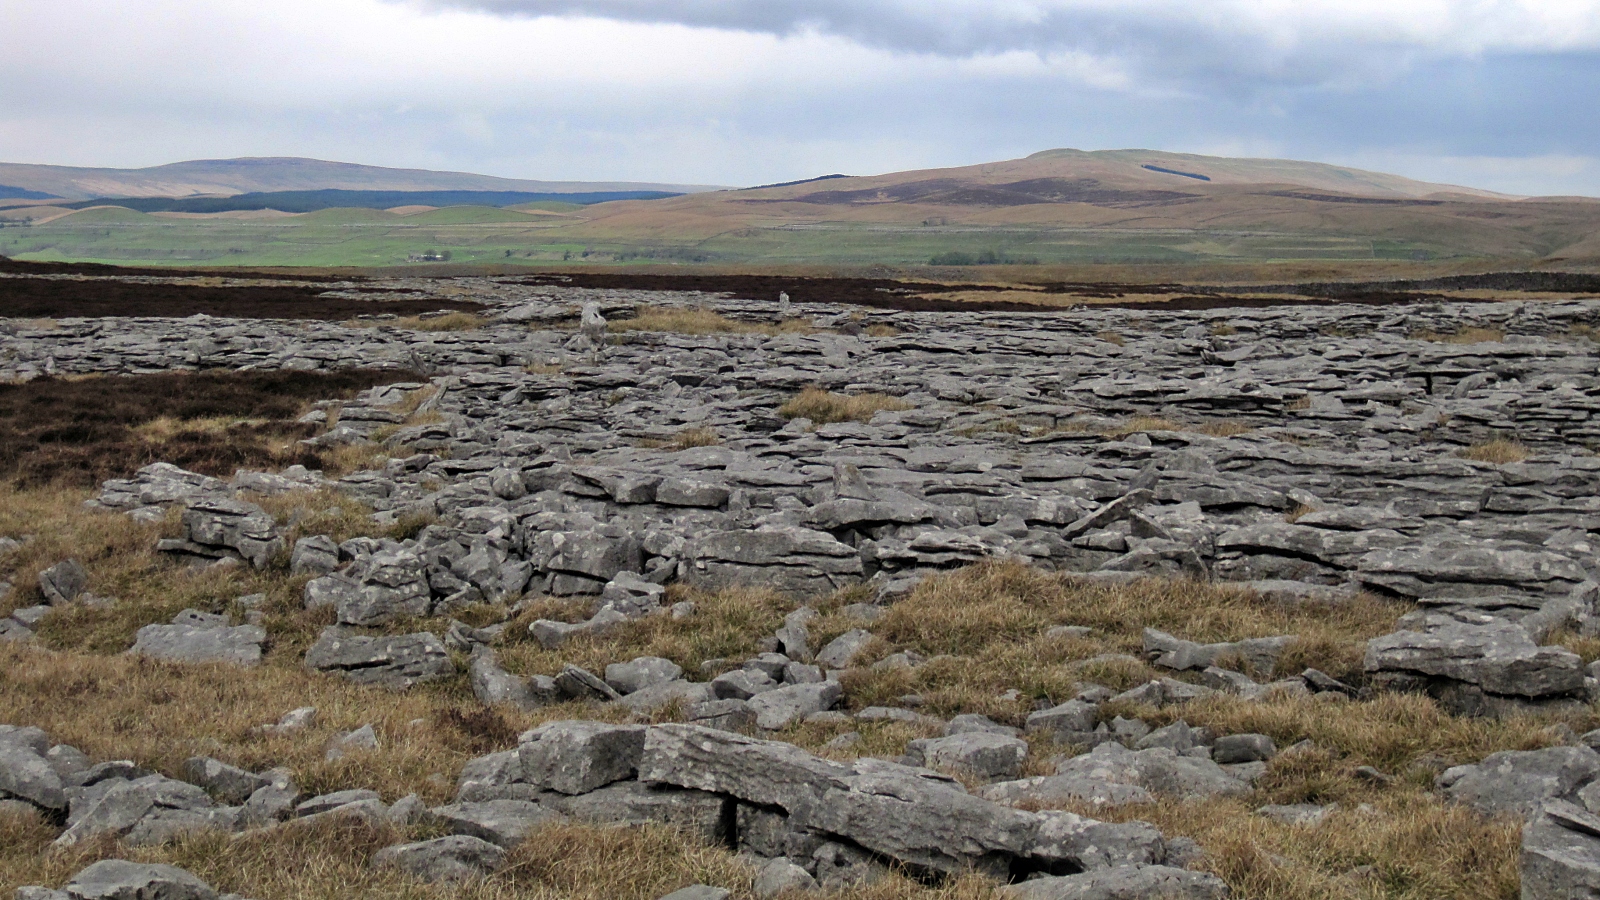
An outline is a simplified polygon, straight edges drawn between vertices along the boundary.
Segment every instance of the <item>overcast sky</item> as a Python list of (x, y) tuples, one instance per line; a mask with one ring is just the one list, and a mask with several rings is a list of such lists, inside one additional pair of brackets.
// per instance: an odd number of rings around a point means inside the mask
[(198, 158), (287, 155), (553, 180), (619, 180), (754, 184), (839, 172), (861, 174), (1009, 159), (1047, 148), (1143, 148), (1326, 161), (1517, 193), (1600, 195), (1600, 0), (379, 0), (0, 0), (0, 161), (132, 167)]

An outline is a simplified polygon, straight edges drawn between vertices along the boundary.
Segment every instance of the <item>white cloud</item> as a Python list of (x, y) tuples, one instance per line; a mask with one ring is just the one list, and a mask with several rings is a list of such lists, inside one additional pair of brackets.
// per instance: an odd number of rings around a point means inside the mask
[(1004, 159), (1051, 147), (1128, 147), (1294, 156), (1351, 163), (1387, 159), (1412, 176), (1530, 192), (1600, 192), (1600, 170), (1515, 161), (1582, 157), (1600, 143), (1600, 127), (1581, 104), (1600, 87), (1600, 0), (1387, 0), (1209, 0), (577, 0), (88, 0), (0, 1), (0, 34), (26, 36), (0, 52), (0, 159), (87, 165), (148, 165), (201, 156), (298, 155), (536, 178), (760, 183), (834, 172), (868, 173)]

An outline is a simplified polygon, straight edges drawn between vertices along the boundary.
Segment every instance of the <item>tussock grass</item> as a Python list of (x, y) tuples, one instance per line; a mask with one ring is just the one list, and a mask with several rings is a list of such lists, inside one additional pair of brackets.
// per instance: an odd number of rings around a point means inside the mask
[(633, 318), (611, 321), (608, 327), (613, 331), (670, 332), (695, 335), (714, 334), (759, 334), (774, 335), (782, 333), (806, 334), (817, 331), (808, 321), (797, 319), (785, 320), (776, 324), (745, 322), (728, 318), (706, 307), (683, 308), (643, 306), (638, 309)]
[(985, 434), (1007, 434), (1020, 436), (1026, 433), (1022, 425), (1012, 418), (1002, 418), (984, 424), (957, 429), (953, 433), (967, 437), (974, 437)]
[[(122, 600), (113, 610), (73, 609), (46, 619), (45, 647), (0, 646), (0, 707), (13, 724), (34, 725), (100, 759), (127, 759), (178, 776), (185, 758), (205, 754), (254, 770), (284, 764), (308, 792), (372, 788), (389, 801), (417, 792), (434, 805), (451, 797), (458, 768), (472, 757), (509, 746), (519, 731), (556, 718), (628, 719), (627, 709), (569, 703), (532, 713), (477, 705), (463, 675), (397, 694), (302, 669), (301, 653), (329, 616), (298, 609), (303, 579), (242, 569), (183, 570), (161, 562), (149, 548), (177, 522), (136, 527), (123, 517), (82, 510), (84, 492), (6, 489), (0, 496), (0, 533), (34, 533), (36, 539), (0, 562), (27, 602), (36, 570), (73, 555), (90, 568), (91, 588)], [(1266, 732), (1283, 748), (1310, 739), (1316, 749), (1280, 754), (1249, 798), (1077, 811), (1098, 818), (1137, 818), (1198, 840), (1209, 854), (1202, 865), (1227, 880), (1239, 897), (1285, 900), (1356, 897), (1515, 897), (1518, 827), (1439, 802), (1429, 791), (1436, 770), (1504, 749), (1533, 749), (1562, 741), (1562, 725), (1586, 731), (1593, 716), (1541, 716), (1501, 722), (1447, 716), (1429, 698), (1387, 694), (1366, 702), (1280, 695), (1255, 702), (1221, 695), (1170, 709), (1120, 708), (1158, 725), (1180, 718), (1227, 733)], [(861, 664), (907, 648), (931, 658), (916, 669), (854, 669), (843, 678), (848, 706), (895, 705), (907, 692), (922, 695), (925, 714), (981, 713), (1019, 725), (1038, 700), (1063, 701), (1088, 681), (1120, 689), (1168, 674), (1137, 659), (1145, 626), (1204, 642), (1298, 633), (1279, 673), (1310, 667), (1358, 680), (1363, 643), (1388, 628), (1406, 607), (1366, 596), (1336, 605), (1280, 605), (1236, 588), (1171, 579), (1096, 586), (1014, 564), (984, 564), (931, 578), (877, 621)], [(441, 891), (368, 866), (378, 847), (431, 834), (342, 823), (287, 828), (241, 840), (207, 833), (141, 850), (98, 841), (69, 851), (47, 849), (56, 831), (23, 818), (0, 818), (0, 893), (25, 883), (57, 886), (96, 858), (121, 857), (180, 865), (220, 888), (261, 898), (438, 897)], [(567, 825), (545, 828), (513, 852), (506, 872), (450, 889), (451, 898), (637, 898), (648, 900), (697, 881), (750, 892), (750, 863), (666, 828), (599, 828)], [(510, 672), (553, 674), (569, 662), (602, 674), (606, 664), (646, 655), (671, 658), (698, 679), (732, 667), (756, 652), (796, 603), (761, 588), (705, 594), (672, 587), (671, 601), (693, 601), (699, 611), (687, 618), (650, 617), (545, 652), (525, 629), (534, 617), (573, 621), (590, 615), (593, 599), (538, 599), (510, 625), (498, 654)], [(122, 655), (134, 629), (187, 606), (227, 611), (230, 598), (266, 590), (267, 659), (256, 669), (165, 663)], [(908, 740), (938, 734), (938, 725), (898, 722), (798, 725), (777, 737), (817, 751), (846, 729), (862, 733), (860, 742), (829, 757), (899, 756)], [(372, 532), (366, 508), (339, 496), (298, 493), (261, 499), (295, 534)], [(993, 900), (996, 884), (971, 875), (935, 887), (898, 877), (833, 894), (842, 900)], [(813, 650), (861, 622), (842, 611), (868, 594), (856, 587), (813, 601), (821, 614), (810, 626)], [(1297, 828), (1252, 815), (1265, 801), (1341, 803), (1324, 825)], [(371, 723), (382, 746), (329, 762), (323, 751), (334, 736)], [(303, 732), (269, 736), (253, 729), (298, 706), (318, 706), (317, 721)], [(1024, 776), (1049, 772), (1061, 747), (1035, 742)], [(1383, 789), (1354, 777), (1357, 765), (1373, 765), (1401, 779)], [(1044, 637), (1053, 625), (1090, 625), (1089, 637)], [(502, 617), (504, 606), (458, 612), (470, 624)], [(442, 619), (392, 625), (441, 631)]]
[(1346, 804), (1317, 826), (1284, 826), (1255, 813), (1260, 797), (1132, 806), (1111, 810), (1077, 810), (1108, 821), (1148, 820), (1166, 833), (1192, 836), (1208, 851), (1203, 867), (1226, 880), (1236, 897), (1254, 900), (1512, 900), (1519, 893), (1518, 856), (1521, 824), (1507, 819), (1485, 819), (1472, 811), (1414, 789), (1370, 796), (1370, 811)]
[(1101, 331), (1094, 336), (1099, 340), (1119, 346), (1125, 346), (1126, 342), (1125, 338), (1119, 333), (1110, 331)]
[(838, 394), (818, 388), (808, 388), (779, 407), (778, 414), (786, 419), (805, 418), (818, 425), (848, 421), (867, 422), (880, 411), (905, 411), (913, 408), (912, 404), (898, 398), (879, 393), (851, 395)]
[[(91, 653), (119, 653), (132, 645), (135, 631), (143, 625), (166, 621), (187, 607), (212, 612), (229, 612), (233, 600), (246, 594), (267, 593), (268, 637), (282, 651), (306, 646), (325, 623), (317, 614), (299, 609), (304, 578), (290, 577), (282, 567), (258, 572), (247, 566), (191, 568), (168, 561), (153, 550), (157, 539), (180, 534), (179, 512), (171, 511), (163, 523), (141, 525), (120, 514), (95, 512), (82, 506), (91, 495), (89, 491), (17, 487), (0, 484), (0, 536), (33, 536), (20, 549), (0, 559), (0, 575), (16, 584), (10, 596), (0, 602), (0, 614), (43, 602), (37, 586), (37, 573), (67, 558), (77, 558), (89, 572), (89, 591), (118, 601), (107, 609), (78, 603), (50, 613), (40, 624), (39, 637), (51, 649)], [(333, 493), (308, 491), (256, 499), (285, 524), (286, 544), (304, 535), (328, 533), (338, 541), (361, 535), (399, 537), (412, 535), (426, 522), (408, 519), (388, 528), (372, 522), (370, 509), (354, 499)]]
[(696, 612), (687, 618), (675, 619), (670, 616), (654, 616), (621, 624), (603, 635), (576, 636), (556, 651), (544, 651), (526, 628), (539, 618), (575, 622), (592, 615), (593, 599), (545, 598), (531, 606), (507, 628), (508, 642), (502, 653), (502, 662), (509, 670), (529, 674), (556, 674), (568, 662), (602, 673), (605, 665), (642, 656), (658, 656), (672, 660), (697, 679), (703, 662), (722, 659), (728, 669), (756, 654), (759, 640), (774, 633), (783, 623), (783, 615), (796, 605), (767, 590), (739, 589), (710, 595), (674, 587), (669, 595), (673, 602), (688, 599), (696, 603)]
[(1506, 333), (1503, 329), (1479, 327), (1466, 327), (1453, 332), (1417, 332), (1410, 335), (1411, 339), (1437, 343), (1458, 344), (1494, 343), (1503, 341)]
[(720, 445), (722, 441), (715, 429), (708, 427), (685, 429), (676, 435), (671, 444), (673, 448), (679, 450)]
[(899, 335), (900, 331), (892, 325), (884, 324), (877, 324), (866, 327), (861, 334), (871, 337), (891, 337)]
[[(491, 877), (443, 887), (419, 883), (393, 870), (373, 868), (370, 861), (379, 849), (395, 842), (432, 836), (421, 829), (402, 831), (351, 820), (282, 827), (237, 841), (221, 834), (195, 834), (161, 847), (121, 849), (107, 842), (59, 851), (49, 847), (50, 829), (23, 821), (1, 821), (0, 890), (27, 883), (60, 886), (78, 870), (99, 858), (114, 857), (182, 866), (222, 891), (245, 893), (261, 900), (345, 900), (349, 898), (400, 898), (416, 900), (446, 896), (468, 900), (612, 900), (617, 897), (653, 898), (696, 883), (720, 884), (748, 897), (755, 871), (750, 862), (664, 826), (613, 829), (570, 825), (547, 827), (509, 853), (505, 869)], [(910, 896), (911, 890), (904, 886), (885, 897)]]
[(678, 451), (699, 447), (718, 446), (722, 443), (722, 439), (715, 429), (708, 426), (681, 430), (669, 440), (647, 440), (639, 441), (639, 446), (651, 449), (660, 449)]
[(1130, 435), (1154, 431), (1164, 431), (1198, 433), (1216, 437), (1234, 437), (1253, 432), (1254, 428), (1239, 422), (1224, 420), (1215, 420), (1199, 423), (1186, 424), (1162, 417), (1141, 417), (1131, 418), (1119, 425), (1103, 432), (1104, 436), (1115, 439), (1124, 439)]
[(1509, 439), (1497, 439), (1475, 444), (1457, 452), (1457, 456), (1465, 459), (1496, 464), (1518, 463), (1527, 459), (1530, 454), (1529, 448), (1519, 442)]
[(1284, 515), (1284, 522), (1293, 524), (1306, 515), (1318, 511), (1315, 507), (1300, 502), (1291, 510)]
[[(1430, 786), (1440, 767), (1477, 761), (1494, 751), (1539, 749), (1564, 742), (1562, 726), (1593, 728), (1594, 714), (1525, 716), (1507, 720), (1458, 717), (1447, 714), (1425, 695), (1381, 694), (1369, 701), (1355, 702), (1311, 697), (1279, 696), (1248, 702), (1225, 694), (1158, 711), (1146, 708), (1126, 710), (1148, 716), (1150, 722), (1162, 724), (1182, 718), (1193, 725), (1209, 725), (1224, 733), (1265, 733), (1284, 748), (1306, 738), (1337, 757), (1342, 771), (1349, 773), (1358, 765), (1371, 765), (1387, 773), (1417, 780), (1421, 786)], [(1324, 793), (1278, 793), (1276, 802), (1339, 800), (1341, 796)]]
[[(119, 597), (112, 610), (74, 608), (46, 618), (40, 646), (0, 646), (0, 722), (37, 726), (99, 759), (127, 758), (174, 776), (187, 756), (208, 755), (254, 770), (285, 765), (308, 792), (372, 787), (390, 801), (415, 791), (430, 803), (445, 802), (466, 759), (509, 746), (523, 729), (561, 718), (630, 719), (623, 707), (567, 703), (531, 713), (481, 707), (461, 675), (399, 695), (303, 669), (303, 650), (331, 615), (299, 609), (304, 578), (240, 567), (187, 571), (154, 556), (154, 540), (176, 531), (176, 518), (146, 526), (80, 508), (86, 491), (0, 488), (0, 534), (34, 534), (34, 541), (0, 560), (0, 575), (17, 581), (13, 604), (36, 603), (36, 571), (70, 555), (86, 563), (94, 591)], [(1444, 804), (1429, 792), (1436, 771), (1499, 750), (1547, 747), (1596, 724), (1594, 714), (1536, 716), (1502, 722), (1452, 717), (1422, 696), (1381, 695), (1369, 701), (1278, 695), (1256, 702), (1220, 695), (1176, 707), (1117, 709), (1160, 725), (1178, 718), (1225, 733), (1265, 732), (1282, 748), (1310, 739), (1316, 749), (1280, 754), (1254, 792), (1245, 798), (1078, 811), (1103, 819), (1142, 819), (1199, 841), (1236, 896), (1277, 900), (1320, 898), (1509, 898), (1516, 890), (1517, 826)], [(849, 708), (893, 704), (915, 692), (931, 716), (978, 712), (1019, 725), (1038, 701), (1061, 702), (1092, 681), (1118, 690), (1171, 674), (1138, 659), (1144, 626), (1203, 642), (1286, 634), (1300, 636), (1279, 665), (1280, 676), (1311, 666), (1357, 682), (1365, 640), (1388, 630), (1408, 606), (1365, 596), (1334, 605), (1281, 605), (1230, 586), (1157, 578), (1103, 586), (1010, 563), (989, 563), (930, 578), (870, 627), (876, 637), (858, 661), (865, 666), (901, 649), (930, 657), (916, 669), (850, 671), (843, 680)], [(432, 835), (337, 823), (284, 829), (244, 839), (198, 834), (158, 848), (126, 849), (105, 841), (61, 852), (46, 849), (56, 831), (29, 820), (0, 818), (0, 893), (23, 883), (57, 886), (93, 859), (116, 856), (181, 865), (222, 889), (261, 898), (438, 897), (440, 891), (367, 866), (379, 846)], [(495, 877), (448, 889), (461, 898), (639, 898), (649, 900), (692, 883), (718, 884), (748, 897), (752, 869), (735, 856), (665, 828), (615, 829), (559, 826), (544, 829), (512, 853), (510, 868)], [(553, 674), (568, 662), (602, 673), (606, 664), (648, 655), (670, 658), (699, 680), (755, 655), (796, 603), (767, 590), (744, 589), (708, 594), (674, 586), (669, 600), (693, 600), (698, 611), (686, 618), (650, 616), (545, 652), (526, 630), (535, 617), (576, 621), (592, 613), (593, 598), (538, 598), (507, 629), (499, 650), (502, 665), (519, 674)], [(123, 655), (135, 629), (189, 606), (227, 612), (234, 596), (265, 591), (269, 653), (257, 669), (162, 663)], [(364, 506), (337, 494), (308, 492), (260, 500), (296, 535), (377, 533)], [(815, 751), (847, 729), (862, 741), (830, 757), (898, 756), (910, 739), (939, 733), (932, 723), (800, 724), (776, 736)], [(935, 887), (898, 877), (833, 895), (841, 900), (993, 900), (995, 884), (972, 875)], [(809, 626), (813, 650), (860, 622), (843, 611), (870, 594), (855, 587), (812, 602), (821, 614)], [(1263, 803), (1338, 802), (1342, 808), (1321, 826), (1289, 827), (1252, 814)], [(372, 723), (381, 747), (329, 762), (323, 752), (332, 737)], [(315, 723), (297, 734), (260, 734), (254, 729), (301, 705), (320, 709)], [(1062, 748), (1035, 738), (1025, 775), (1048, 773)], [(1371, 765), (1400, 779), (1383, 790), (1355, 777), (1359, 765)], [(455, 614), (471, 625), (497, 620), (506, 608), (485, 606)], [(1045, 637), (1049, 627), (1089, 625), (1088, 637)], [(390, 631), (445, 628), (438, 619), (394, 624)], [(680, 716), (670, 707), (654, 720)]]
[[(942, 716), (975, 711), (1018, 725), (1037, 699), (1063, 703), (1085, 683), (1096, 682), (1120, 690), (1169, 674), (1141, 662), (1143, 628), (1151, 627), (1204, 643), (1288, 634), (1299, 636), (1279, 663), (1279, 672), (1294, 674), (1311, 665), (1338, 677), (1359, 679), (1365, 640), (1389, 630), (1405, 606), (1365, 596), (1331, 607), (1278, 605), (1241, 589), (1184, 580), (1149, 579), (1118, 586), (1085, 583), (1013, 563), (976, 565), (926, 582), (892, 608), (872, 629), (883, 643), (878, 653), (885, 656), (890, 647), (913, 649), (934, 659), (914, 671), (856, 673), (846, 687), (856, 703), (867, 706), (916, 691), (926, 699), (929, 711)], [(1094, 629), (1089, 638), (1045, 637), (1045, 632), (1054, 625), (1082, 625)], [(1007, 702), (999, 696), (1012, 688), (1022, 696)]]
[(376, 323), (408, 330), (427, 332), (459, 332), (480, 330), (491, 324), (487, 318), (467, 312), (455, 311), (439, 316), (420, 316), (404, 317), (392, 322), (385, 322)]

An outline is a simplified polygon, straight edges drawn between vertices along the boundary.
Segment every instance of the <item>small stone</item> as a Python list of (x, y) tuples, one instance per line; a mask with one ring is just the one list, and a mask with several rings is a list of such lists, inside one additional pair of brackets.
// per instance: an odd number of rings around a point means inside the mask
[(784, 894), (792, 892), (816, 890), (818, 886), (817, 882), (807, 871), (786, 858), (779, 857), (768, 861), (758, 872), (753, 887), (753, 893), (760, 900), (770, 900)]
[(378, 851), (373, 858), (373, 867), (393, 867), (425, 882), (453, 882), (479, 878), (491, 874), (505, 863), (505, 850), (489, 842), (467, 835), (453, 835), (432, 840), (391, 846)]
[(1220, 764), (1263, 762), (1271, 760), (1278, 753), (1270, 736), (1257, 734), (1238, 734), (1218, 738), (1212, 748), (1212, 759)]

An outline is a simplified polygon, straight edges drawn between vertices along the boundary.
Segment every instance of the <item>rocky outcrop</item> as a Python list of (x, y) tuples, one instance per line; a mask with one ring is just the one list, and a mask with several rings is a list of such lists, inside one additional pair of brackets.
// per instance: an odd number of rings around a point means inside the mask
[(405, 689), (419, 683), (447, 677), (456, 672), (443, 643), (434, 635), (427, 633), (393, 636), (372, 636), (352, 633), (337, 626), (324, 630), (316, 643), (307, 651), (306, 663), (308, 667), (336, 673), (358, 683), (379, 685), (393, 689)]
[(1429, 693), (1455, 711), (1468, 714), (1497, 715), (1553, 706), (1578, 707), (1586, 704), (1590, 695), (1580, 657), (1560, 647), (1539, 647), (1521, 625), (1481, 615), (1469, 622), (1441, 615), (1426, 618), (1421, 631), (1403, 630), (1371, 640), (1363, 663), (1374, 684), (1387, 689)]
[[(1112, 825), (1063, 813), (1028, 813), (969, 794), (957, 781), (927, 769), (865, 758), (848, 765), (816, 757), (792, 745), (691, 725), (619, 726), (588, 722), (559, 722), (526, 734), (518, 751), (479, 759), (462, 772), (458, 801), (517, 803), (527, 816), (556, 813), (594, 822), (671, 822), (732, 843), (753, 854), (784, 860), (823, 886), (868, 876), (891, 863), (930, 873), (954, 873), (976, 868), (1008, 879), (1016, 871), (1084, 871), (1155, 865), (1166, 860), (1161, 834), (1143, 823)], [(999, 744), (948, 739), (945, 745), (922, 745), (922, 751), (970, 761), (991, 759)], [(461, 833), (483, 834), (452, 808), (435, 811), (436, 819)], [(783, 868), (790, 881), (804, 881)], [(982, 753), (962, 753), (982, 744)]]
[(196, 499), (187, 501), (182, 515), (183, 533), (181, 538), (160, 540), (156, 549), (181, 558), (203, 561), (227, 559), (243, 560), (258, 569), (265, 568), (284, 547), (284, 542), (272, 517), (256, 504), (232, 499)]

